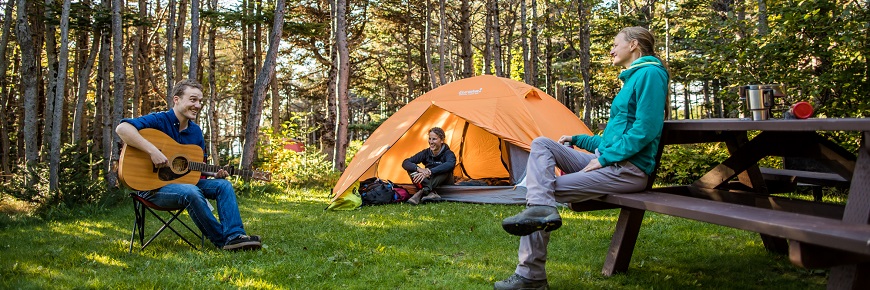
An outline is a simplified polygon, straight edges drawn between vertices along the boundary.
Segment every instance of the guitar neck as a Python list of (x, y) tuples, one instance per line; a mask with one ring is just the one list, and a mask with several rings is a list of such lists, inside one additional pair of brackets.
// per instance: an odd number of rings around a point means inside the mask
[(240, 176), (244, 178), (251, 178), (255, 172), (253, 170), (237, 169), (231, 166), (227, 166), (223, 167), (209, 164), (202, 162), (189, 162), (189, 169), (197, 171), (206, 172), (210, 172), (215, 173), (221, 169), (225, 170), (231, 175), (235, 175)]

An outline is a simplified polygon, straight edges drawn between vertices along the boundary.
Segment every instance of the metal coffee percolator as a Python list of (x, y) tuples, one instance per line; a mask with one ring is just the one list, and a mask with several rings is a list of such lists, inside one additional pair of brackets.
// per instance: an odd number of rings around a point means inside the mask
[(781, 85), (777, 84), (764, 84), (762, 85), (748, 85), (739, 87), (739, 99), (744, 103), (746, 108), (751, 116), (752, 120), (768, 120), (771, 116), (771, 109), (774, 105), (774, 97), (784, 97), (785, 95)]

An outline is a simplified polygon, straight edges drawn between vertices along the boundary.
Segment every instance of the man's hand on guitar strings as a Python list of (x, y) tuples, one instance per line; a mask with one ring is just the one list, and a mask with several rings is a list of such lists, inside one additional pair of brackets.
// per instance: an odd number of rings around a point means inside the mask
[(158, 151), (150, 155), (152, 162), (156, 168), (162, 168), (167, 166), (168, 164), (168, 159), (162, 152)]

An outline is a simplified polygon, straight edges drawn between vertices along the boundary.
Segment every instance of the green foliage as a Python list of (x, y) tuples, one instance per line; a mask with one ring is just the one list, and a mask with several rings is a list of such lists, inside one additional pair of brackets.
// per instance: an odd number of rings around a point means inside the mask
[[(29, 182), (23, 163), (15, 170), (20, 174), (13, 174), (12, 180), (0, 188), (0, 195), (7, 195), (24, 202), (34, 204), (39, 212), (47, 210), (57, 210), (57, 208), (69, 207), (74, 208), (79, 205), (94, 204), (113, 204), (123, 195), (121, 189), (107, 190), (104, 174), (105, 167), (100, 153), (92, 151), (92, 147), (84, 150), (82, 146), (75, 144), (67, 144), (61, 149), (58, 177), (58, 191), (54, 193), (49, 191), (49, 176), (48, 163), (41, 163), (34, 165), (35, 178), (36, 182)], [(32, 187), (27, 185), (33, 183)]]
[(701, 177), (705, 173), (725, 159), (728, 155), (727, 148), (725, 148), (723, 143), (709, 143), (707, 144), (673, 145), (665, 146), (660, 162), (660, 166), (657, 172), (657, 182), (662, 185), (685, 184), (690, 184)]
[(272, 172), (272, 183), (281, 187), (310, 186), (318, 187), (326, 184), (330, 184), (337, 179), (338, 173), (333, 171), (331, 165), (327, 160), (327, 155), (320, 151), (313, 144), (305, 144), (303, 152), (296, 152), (292, 150), (284, 149), (284, 145), (290, 142), (292, 136), (298, 136), (306, 134), (291, 122), (285, 122), (282, 126), (282, 132), (274, 132), (269, 128), (264, 128), (265, 142), (258, 148), (261, 162), (260, 169)]

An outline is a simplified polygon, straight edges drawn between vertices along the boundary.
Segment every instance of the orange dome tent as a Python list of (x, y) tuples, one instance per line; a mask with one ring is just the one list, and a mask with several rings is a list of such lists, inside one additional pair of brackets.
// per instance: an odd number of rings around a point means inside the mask
[[(453, 175), (472, 179), (493, 178), (510, 179), (513, 184), (524, 178), (526, 162), (531, 141), (538, 136), (545, 136), (555, 140), (563, 135), (592, 134), (587, 126), (563, 105), (539, 89), (515, 80), (486, 75), (455, 81), (432, 90), (410, 102), (382, 123), (364, 143), (338, 181), (333, 190), (336, 199), (357, 181), (375, 176), (401, 184), (411, 183), (407, 174), (401, 167), (402, 161), (428, 146), (426, 136), (430, 127), (442, 127), (446, 134), (446, 143), (457, 156), (457, 165)], [(445, 199), (450, 200), (443, 190), (438, 191)]]

